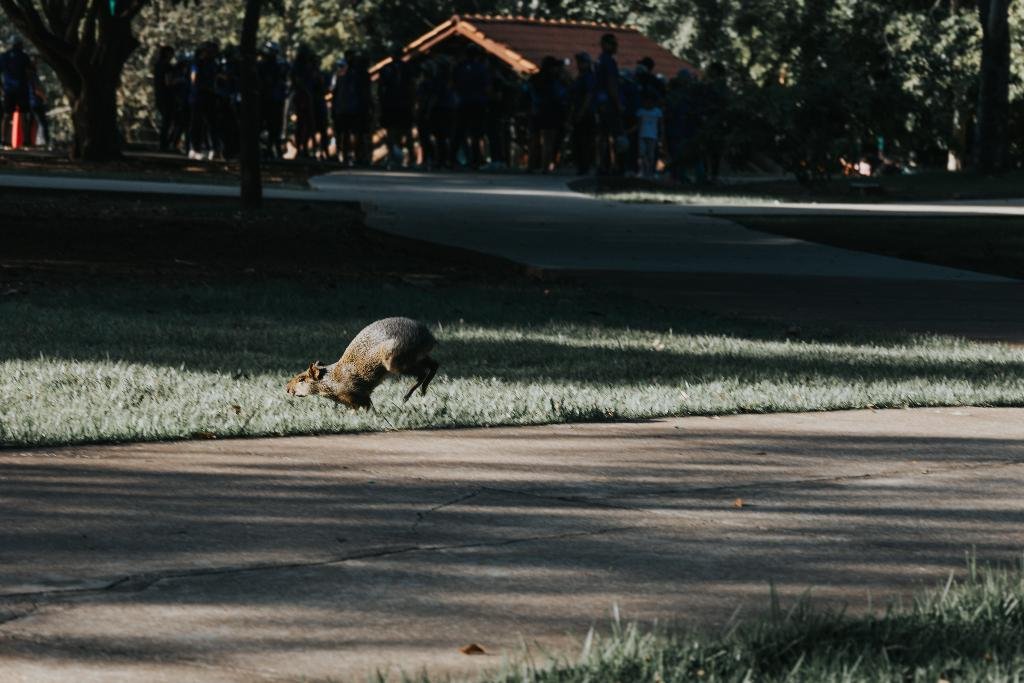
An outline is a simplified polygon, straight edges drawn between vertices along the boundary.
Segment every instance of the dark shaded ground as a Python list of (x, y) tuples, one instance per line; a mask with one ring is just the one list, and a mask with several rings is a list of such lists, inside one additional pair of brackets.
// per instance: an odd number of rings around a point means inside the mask
[[(38, 150), (8, 151), (0, 153), (0, 173), (57, 174), (64, 176), (83, 176), (117, 179), (212, 184), (237, 184), (241, 178), (238, 161), (193, 161), (179, 154), (148, 152), (127, 152), (121, 161), (98, 163), (70, 160), (65, 153)], [(320, 162), (313, 160), (263, 161), (262, 172), (265, 185), (275, 187), (306, 188), (308, 179), (312, 176), (343, 168), (338, 162)]]
[(732, 219), (751, 229), (767, 232), (853, 250), (1014, 278), (1024, 278), (1024, 218), (1001, 216), (931, 216), (927, 217), (893, 216), (827, 216), (790, 215), (786, 216), (738, 216)]
[(700, 273), (587, 272), (561, 273), (556, 276), (567, 283), (598, 283), (607, 288), (628, 288), (638, 299), (648, 301), (654, 313), (665, 307), (681, 307), (749, 318), (767, 319), (790, 325), (790, 336), (797, 338), (811, 338), (815, 328), (859, 328), (881, 337), (899, 332), (947, 334), (980, 340), (1024, 344), (1024, 282), (901, 281), (846, 278)]
[(261, 210), (242, 214), (235, 199), (0, 189), (0, 229), (3, 237), (0, 252), (0, 283), (16, 288), (20, 282), (45, 283), (103, 276), (128, 276), (160, 282), (260, 276), (278, 276), (302, 280), (345, 277), (396, 278), (418, 280), (502, 279), (519, 277), (524, 269), (503, 259), (376, 232), (364, 227), (362, 210), (356, 202), (272, 201)]

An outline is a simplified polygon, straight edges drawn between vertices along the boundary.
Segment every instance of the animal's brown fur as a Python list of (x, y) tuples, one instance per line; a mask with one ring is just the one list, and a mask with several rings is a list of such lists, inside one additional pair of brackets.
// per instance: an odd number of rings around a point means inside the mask
[(417, 381), (403, 398), (407, 401), (418, 387), (424, 395), (439, 366), (429, 355), (437, 341), (425, 325), (409, 318), (395, 317), (375, 321), (360, 331), (347, 347), (339, 360), (332, 365), (321, 365), (317, 360), (287, 383), (285, 391), (294, 396), (321, 395), (353, 408), (372, 408), (370, 395), (389, 373), (416, 377)]

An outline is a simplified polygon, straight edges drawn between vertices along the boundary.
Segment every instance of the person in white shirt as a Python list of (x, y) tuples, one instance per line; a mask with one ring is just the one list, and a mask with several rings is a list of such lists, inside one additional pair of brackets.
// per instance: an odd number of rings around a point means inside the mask
[(642, 107), (636, 111), (638, 130), (639, 150), (639, 167), (640, 175), (645, 178), (651, 178), (655, 175), (659, 142), (663, 136), (663, 111), (657, 104), (655, 97), (650, 94), (645, 94), (642, 103)]

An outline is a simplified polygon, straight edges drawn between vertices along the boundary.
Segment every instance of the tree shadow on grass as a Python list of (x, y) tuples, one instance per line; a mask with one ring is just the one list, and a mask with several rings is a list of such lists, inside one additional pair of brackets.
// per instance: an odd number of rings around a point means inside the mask
[[(382, 313), (411, 315), (432, 324), (440, 341), (436, 354), (448, 376), (528, 380), (544, 379), (616, 384), (700, 382), (735, 379), (746, 381), (797, 381), (944, 380), (983, 381), (1024, 375), (1024, 360), (977, 357), (963, 361), (937, 351), (928, 358), (897, 351), (887, 355), (869, 349), (846, 351), (815, 349), (814, 342), (890, 345), (912, 343), (914, 338), (829, 331), (804, 335), (805, 344), (789, 344), (784, 325), (744, 321), (685, 311), (644, 309), (636, 299), (596, 301), (575, 291), (563, 296), (538, 289), (467, 288), (431, 291), (413, 287), (312, 289), (266, 282), (262, 287), (119, 290), (106, 291), (72, 290), (44, 296), (33, 295), (0, 305), (0, 312), (8, 323), (0, 333), (0, 352), (5, 359), (45, 357), (80, 360), (112, 360), (236, 374), (273, 373), (287, 375), (315, 360), (333, 361), (358, 329)], [(687, 335), (703, 339), (676, 342)]]

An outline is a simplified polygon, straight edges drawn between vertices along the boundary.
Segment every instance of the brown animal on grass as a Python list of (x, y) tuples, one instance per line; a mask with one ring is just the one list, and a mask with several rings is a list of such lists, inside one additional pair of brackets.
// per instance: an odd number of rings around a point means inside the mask
[(405, 395), (403, 401), (407, 401), (418, 387), (424, 395), (440, 364), (428, 355), (437, 342), (427, 327), (418, 321), (402, 317), (393, 317), (379, 320), (367, 326), (357, 334), (338, 361), (329, 365), (321, 365), (317, 360), (287, 383), (286, 390), (291, 395), (299, 397), (314, 395), (325, 396), (352, 408), (372, 408), (371, 393), (389, 374), (412, 376), (417, 380)]

